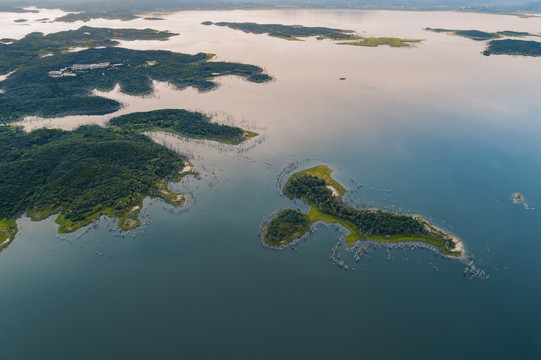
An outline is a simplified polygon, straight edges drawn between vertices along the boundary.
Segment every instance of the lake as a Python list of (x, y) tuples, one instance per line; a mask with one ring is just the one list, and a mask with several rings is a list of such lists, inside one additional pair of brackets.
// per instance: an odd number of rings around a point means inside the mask
[[(163, 49), (189, 53), (216, 53), (215, 59), (259, 65), (275, 79), (268, 84), (256, 84), (234, 77), (218, 78), (219, 88), (202, 94), (193, 89), (178, 90), (159, 82), (153, 95), (141, 99), (115, 91), (103, 95), (121, 101), (125, 106), (114, 115), (23, 120), (28, 129), (45, 126), (71, 129), (82, 124), (105, 124), (111, 117), (125, 113), (166, 108), (183, 108), (215, 115), (215, 120), (257, 131), (260, 137), (238, 147), (153, 133), (154, 139), (188, 156), (201, 175), (170, 187), (190, 194), (187, 207), (178, 209), (153, 199), (144, 200), (142, 228), (124, 234), (117, 230), (115, 221), (105, 219), (69, 235), (57, 235), (53, 217), (38, 224), (22, 217), (15, 241), (0, 255), (0, 357), (7, 359), (138, 359), (161, 358), (301, 359), (358, 358), (397, 359), (532, 359), (541, 357), (541, 280), (539, 218), (541, 163), (540, 121), (541, 59), (515, 56), (482, 56), (484, 42), (422, 30), (427, 27), (492, 31), (510, 30), (537, 33), (541, 30), (541, 18), (467, 13), (285, 9), (281, 10), (193, 11), (164, 14), (164, 21), (90, 21), (90, 27), (152, 28), (180, 33), (168, 41), (124, 41), (123, 46), (136, 49)], [(465, 263), (443, 258), (427, 249), (371, 247), (357, 262), (353, 251), (347, 251), (340, 239), (343, 229), (319, 224), (311, 235), (291, 248), (276, 252), (261, 245), (257, 229), (277, 209), (303, 207), (279, 194), (279, 183), (293, 171), (322, 163), (334, 169), (333, 176), (347, 188), (350, 203), (420, 215), (461, 238), (481, 276), (463, 276)], [(338, 46), (329, 41), (288, 41), (199, 23), (220, 21), (294, 24), (352, 29), (363, 35), (426, 39), (412, 48)], [(38, 14), (0, 14), (1, 38), (19, 38), (32, 31), (52, 32), (77, 28), (84, 24), (42, 23), (34, 19), (60, 16), (63, 12), (46, 10)], [(526, 203), (513, 204), (512, 193), (523, 193)], [(25, 25), (12, 23), (17, 18), (30, 19)], [(337, 265), (339, 260), (349, 265), (348, 271)]]

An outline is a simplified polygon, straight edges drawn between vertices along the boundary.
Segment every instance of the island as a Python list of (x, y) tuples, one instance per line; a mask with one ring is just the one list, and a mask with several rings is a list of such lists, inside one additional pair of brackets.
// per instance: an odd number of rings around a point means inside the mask
[(432, 245), (444, 256), (459, 258), (464, 256), (464, 248), (462, 242), (454, 236), (446, 233), (418, 216), (396, 214), (375, 209), (357, 209), (345, 203), (342, 198), (346, 191), (343, 186), (331, 177), (331, 169), (325, 166), (317, 166), (309, 169), (300, 171), (290, 176), (283, 189), (283, 194), (292, 199), (300, 199), (310, 207), (310, 211), (307, 215), (299, 210), (281, 210), (262, 228), (262, 237), (266, 244), (275, 247), (283, 246), (301, 237), (308, 232), (312, 224), (318, 221), (338, 223), (344, 226), (349, 232), (345, 240), (349, 247), (359, 241), (368, 240), (379, 242), (402, 242), (415, 241)]
[(541, 35), (524, 32), (511, 31), (509, 30), (494, 32), (487, 32), (476, 30), (453, 30), (437, 28), (427, 28), (424, 30), (440, 33), (447, 33), (456, 35), (478, 41), (485, 41), (489, 40), (485, 50), (481, 53), (486, 56), (495, 55), (515, 55), (536, 57), (541, 56), (541, 42), (515, 39), (500, 39), (506, 37), (511, 37), (515, 38), (520, 37), (541, 37)]
[(482, 41), (501, 38), (504, 37), (513, 37), (536, 36), (540, 35), (533, 34), (526, 32), (520, 32), (507, 30), (503, 31), (493, 32), (486, 32), (478, 30), (454, 30), (438, 28), (426, 28), (424, 30), (439, 33), (446, 33), (455, 35), (467, 38), (478, 41)]
[(258, 135), (257, 133), (243, 130), (237, 127), (222, 125), (210, 122), (211, 119), (202, 113), (188, 111), (181, 109), (166, 109), (146, 112), (140, 112), (132, 113), (113, 118), (109, 121), (109, 125), (116, 126), (140, 132), (145, 131), (161, 131), (170, 132), (184, 137), (197, 138), (211, 140), (235, 145)]
[(146, 196), (154, 197), (179, 207), (185, 202), (185, 195), (168, 190), (168, 181), (180, 181), (183, 176), (195, 173), (192, 166), (179, 154), (153, 141), (143, 132), (166, 131), (185, 137), (205, 139), (236, 145), (258, 134), (237, 127), (218, 124), (203, 114), (179, 109), (168, 109), (128, 114), (112, 118), (107, 127), (83, 126), (71, 131), (40, 129), (28, 133), (10, 123), (31, 114), (46, 117), (81, 114), (106, 114), (119, 110), (120, 104), (116, 101), (93, 95), (93, 89), (111, 90), (118, 84), (123, 92), (133, 95), (150, 94), (153, 90), (152, 80), (168, 82), (180, 89), (191, 85), (203, 92), (217, 86), (212, 80), (217, 76), (236, 75), (255, 83), (266, 82), (271, 78), (255, 65), (209, 61), (214, 55), (202, 53), (193, 55), (161, 51), (140, 51), (116, 47), (119, 40), (166, 40), (176, 35), (167, 31), (95, 28), (85, 26), (78, 29), (48, 34), (32, 33), (19, 40), (5, 38), (0, 43), (0, 92), (0, 184), (3, 194), (0, 198), (0, 250), (5, 249), (13, 240), (18, 230), (16, 219), (25, 214), (35, 222), (55, 215), (59, 233), (72, 232), (104, 216), (118, 218), (120, 230), (129, 230), (141, 225), (138, 215)]
[(514, 193), (512, 194), (513, 202), (515, 203), (519, 203), (524, 201), (524, 196), (522, 194), (518, 193)]
[(521, 40), (507, 39), (501, 40), (494, 40), (489, 42), (485, 51), (483, 51), (483, 55), (487, 56), (494, 55), (515, 55), (524, 56), (537, 57), (541, 56), (541, 42)]
[[(202, 91), (209, 91), (218, 85), (212, 80), (219, 76), (232, 75), (241, 76), (253, 83), (261, 83), (272, 79), (259, 67), (246, 64), (210, 61), (212, 54), (199, 53), (194, 55), (155, 50), (144, 51), (118, 48), (116, 39), (164, 40), (175, 34), (148, 29), (144, 30), (128, 29), (107, 29), (84, 27), (77, 30), (49, 34), (33, 33), (20, 40), (9, 43), (0, 43), (0, 74), (13, 73), (0, 83), (0, 121), (5, 123), (19, 120), (30, 115), (45, 117), (54, 117), (72, 115), (102, 115), (117, 111), (122, 106), (117, 101), (93, 95), (92, 90), (110, 91), (118, 84), (122, 92), (132, 95), (146, 95), (153, 91), (153, 80), (167, 82), (180, 89), (190, 86)], [(89, 48), (78, 52), (66, 52), (74, 46)]]
[(246, 132), (240, 128), (212, 123), (202, 114), (184, 110), (168, 109), (151, 112), (128, 114), (111, 120), (112, 126), (104, 128), (97, 126), (83, 126), (71, 132), (53, 129), (41, 129), (28, 133), (16, 126), (0, 126), (0, 184), (3, 194), (0, 200), (0, 250), (8, 246), (17, 232), (16, 219), (25, 213), (36, 222), (55, 214), (60, 233), (72, 232), (104, 215), (118, 219), (121, 230), (130, 230), (140, 225), (138, 214), (142, 206), (143, 199), (149, 196), (159, 198), (170, 204), (181, 206), (185, 200), (185, 195), (170, 191), (167, 187), (167, 181), (180, 181), (183, 176), (193, 172), (192, 167), (178, 154), (156, 143), (138, 132), (157, 130), (171, 131), (183, 136), (206, 138), (235, 145), (246, 139)]
[(351, 30), (347, 30), (323, 27), (307, 27), (299, 25), (265, 24), (260, 24), (249, 22), (242, 23), (230, 22), (219, 22), (215, 23), (208, 21), (201, 23), (208, 26), (212, 25), (228, 27), (229, 28), (255, 34), (266, 34), (269, 36), (292, 41), (302, 41), (302, 38), (311, 37), (315, 37), (319, 40), (329, 39), (335, 41), (343, 41), (337, 43), (340, 45), (347, 45), (373, 47), (384, 45), (395, 47), (407, 47), (424, 40), (394, 38), (390, 37), (364, 37), (357, 35)]
[(84, 12), (74, 13), (70, 13), (63, 16), (59, 17), (54, 20), (56, 22), (63, 22), (70, 23), (78, 21), (88, 22), (94, 19), (119, 20), (123, 21), (127, 21), (136, 19), (141, 18), (130, 11), (86, 11)]

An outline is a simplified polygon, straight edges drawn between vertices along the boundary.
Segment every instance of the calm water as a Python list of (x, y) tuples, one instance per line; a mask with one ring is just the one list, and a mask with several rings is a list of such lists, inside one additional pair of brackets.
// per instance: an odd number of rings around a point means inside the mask
[[(144, 227), (126, 234), (117, 232), (114, 221), (105, 219), (70, 236), (57, 236), (53, 218), (36, 224), (21, 218), (16, 240), (0, 256), (0, 359), (20, 359), (279, 358), (479, 359), (532, 359), (541, 357), (540, 257), (539, 215), (541, 164), (540, 122), (541, 59), (482, 55), (483, 43), (457, 37), (423, 31), (423, 27), (541, 32), (541, 19), (475, 14), (367, 11), (268, 10), (264, 11), (185, 12), (165, 15), (166, 21), (92, 21), (88, 25), (167, 29), (181, 34), (167, 42), (123, 42), (124, 47), (217, 53), (217, 60), (246, 62), (264, 67), (276, 80), (263, 86), (234, 78), (221, 78), (218, 90), (201, 94), (191, 89), (179, 91), (157, 83), (155, 95), (140, 100), (115, 91), (106, 95), (126, 104), (119, 113), (176, 107), (213, 113), (218, 120), (257, 130), (262, 138), (238, 148), (156, 134), (153, 138), (189, 156), (202, 177), (172, 187), (192, 193), (189, 209), (175, 209), (156, 200), (144, 201)], [(301, 206), (280, 196), (276, 182), (287, 165), (300, 162), (302, 167), (323, 163), (335, 169), (335, 175), (350, 191), (350, 201), (422, 215), (460, 237), (487, 279), (463, 277), (464, 263), (440, 258), (427, 250), (374, 249), (358, 261), (339, 244), (335, 253), (350, 266), (346, 272), (329, 259), (340, 237), (338, 228), (321, 226), (294, 250), (274, 251), (262, 247), (257, 232), (263, 218), (280, 208)], [(414, 49), (346, 47), (314, 40), (292, 42), (199, 24), (205, 20), (295, 24), (347, 28), (369, 35), (427, 39)], [(82, 26), (76, 24), (43, 24), (32, 20), (55, 14), (0, 14), (1, 37), (19, 38), (31, 31), (52, 32)], [(49, 126), (70, 129), (84, 123), (104, 124), (112, 116), (26, 120), (27, 128)], [(523, 193), (527, 206), (511, 203), (512, 192)], [(26, 26), (11, 23), (17, 17), (31, 19)]]

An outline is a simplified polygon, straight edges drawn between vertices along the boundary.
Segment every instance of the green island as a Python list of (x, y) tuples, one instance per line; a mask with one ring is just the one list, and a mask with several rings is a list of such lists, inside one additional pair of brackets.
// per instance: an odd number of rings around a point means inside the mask
[(487, 32), (476, 30), (454, 30), (435, 28), (427, 28), (424, 30), (440, 33), (448, 33), (478, 41), (484, 41), (489, 40), (486, 49), (481, 53), (486, 56), (495, 55), (516, 55), (536, 57), (541, 55), (541, 42), (513, 39), (500, 39), (506, 37), (541, 37), (541, 35), (525, 32), (509, 31)]
[(229, 28), (255, 34), (266, 34), (269, 36), (292, 41), (302, 41), (301, 38), (310, 37), (317, 37), (318, 40), (328, 39), (343, 42), (338, 42), (339, 45), (347, 45), (373, 47), (384, 45), (395, 47), (408, 47), (412, 44), (421, 42), (422, 40), (393, 38), (391, 37), (364, 37), (357, 35), (351, 30), (347, 30), (323, 27), (307, 27), (299, 25), (265, 24), (260, 24), (248, 22), (243, 23), (227, 22), (222, 22), (214, 23), (206, 20), (202, 25), (212, 25), (229, 27)]
[(84, 11), (86, 12), (74, 13), (70, 13), (63, 16), (59, 17), (54, 20), (56, 22), (63, 22), (70, 23), (78, 21), (88, 22), (94, 19), (118, 20), (127, 21), (132, 20), (140, 18), (129, 11)]
[(84, 26), (76, 30), (71, 30), (52, 33), (45, 35), (38, 32), (31, 33), (19, 40), (8, 39), (12, 43), (0, 45), (0, 73), (7, 73), (26, 66), (37, 66), (36, 61), (48, 56), (63, 54), (75, 48), (113, 47), (119, 45), (118, 40), (124, 40), (128, 41), (137, 40), (158, 40), (165, 41), (178, 34), (165, 31), (159, 31), (151, 29), (122, 29), (96, 28)]
[[(213, 58), (212, 54), (199, 53), (194, 55), (175, 53), (168, 51), (142, 51), (115, 47), (118, 43), (111, 39), (121, 39), (164, 40), (175, 34), (148, 29), (144, 30), (126, 29), (106, 29), (83, 27), (74, 31), (65, 31), (44, 36), (40, 33), (33, 33), (20, 40), (9, 44), (0, 43), (0, 73), (15, 72), (0, 84), (0, 121), (5, 123), (18, 120), (30, 115), (45, 117), (54, 117), (72, 115), (101, 115), (117, 111), (122, 105), (116, 101), (92, 95), (93, 89), (111, 91), (118, 83), (122, 92), (132, 95), (145, 95), (153, 92), (153, 80), (167, 82), (180, 89), (190, 86), (202, 91), (210, 90), (217, 86), (212, 80), (217, 76), (232, 75), (241, 76), (254, 83), (261, 83), (272, 79), (259, 67), (247, 64), (207, 61)], [(90, 47), (85, 50), (74, 52), (67, 52), (71, 47)]]
[(482, 41), (502, 38), (503, 37), (513, 37), (536, 36), (540, 36), (538, 35), (525, 32), (509, 31), (509, 30), (494, 32), (486, 32), (478, 30), (454, 30), (438, 28), (425, 28), (426, 31), (430, 31), (438, 33), (446, 33), (455, 35), (467, 38), (478, 41)]
[(182, 110), (160, 110), (155, 112), (130, 114), (113, 119), (114, 126), (104, 128), (97, 126), (84, 126), (72, 131), (41, 129), (26, 134), (20, 127), (0, 126), (0, 185), (4, 194), (0, 200), (0, 250), (8, 246), (18, 232), (15, 220), (25, 212), (33, 221), (39, 221), (57, 213), (56, 222), (61, 233), (72, 232), (104, 215), (118, 219), (120, 228), (124, 230), (132, 229), (140, 225), (138, 214), (142, 206), (142, 200), (148, 196), (156, 197), (179, 207), (185, 202), (185, 195), (170, 191), (167, 187), (167, 180), (179, 182), (184, 175), (194, 173), (191, 166), (178, 154), (156, 143), (138, 132), (159, 129), (173, 132), (185, 136), (207, 138), (226, 143), (238, 143), (246, 138), (242, 129), (213, 123), (209, 126), (208, 118), (201, 114)]
[[(259, 67), (237, 63), (209, 62), (213, 55), (202, 53), (193, 55), (174, 53), (167, 51), (139, 51), (115, 47), (118, 40), (166, 40), (176, 34), (148, 29), (108, 29), (84, 27), (77, 30), (49, 34), (33, 33), (20, 40), (3, 39), (0, 43), (0, 73), (7, 74), (0, 85), (0, 142), (0, 186), (4, 190), (0, 201), (0, 252), (12, 242), (18, 230), (16, 219), (25, 213), (35, 222), (56, 214), (56, 222), (61, 233), (72, 232), (104, 216), (118, 218), (120, 229), (129, 230), (141, 225), (138, 216), (144, 198), (149, 196), (163, 199), (167, 203), (180, 206), (185, 202), (185, 196), (167, 189), (168, 181), (178, 181), (187, 174), (194, 174), (193, 167), (178, 154), (156, 143), (140, 132), (161, 130), (187, 137), (208, 139), (235, 145), (258, 134), (235, 127), (213, 123), (204, 114), (175, 109), (170, 109), (130, 114), (113, 118), (109, 127), (83, 126), (73, 131), (53, 129), (41, 129), (28, 133), (8, 123), (28, 115), (55, 116), (78, 114), (106, 114), (120, 109), (120, 103), (92, 95), (92, 89), (111, 90), (118, 84), (125, 93), (136, 95), (148, 94), (153, 91), (153, 80), (169, 82), (179, 88), (192, 86), (205, 91), (217, 85), (211, 80), (220, 75), (237, 75), (257, 83), (271, 79)], [(82, 51), (70, 52), (72, 48), (84, 48)]]
[(342, 42), (338, 45), (351, 45), (356, 46), (375, 47), (385, 45), (392, 47), (409, 47), (413, 44), (422, 42), (424, 40), (416, 39), (405, 39), (389, 37), (360, 37), (360, 41)]
[(223, 142), (236, 145), (250, 138), (257, 136), (258, 134), (250, 131), (246, 131), (236, 127), (218, 124), (210, 122), (210, 118), (199, 112), (192, 112), (180, 109), (167, 109), (145, 112), (140, 112), (132, 113), (113, 118), (109, 122), (110, 125), (124, 128), (139, 132), (144, 131), (164, 131), (174, 133), (181, 136), (193, 138), (198, 138)]
[(358, 241), (367, 240), (382, 242), (400, 242), (415, 241), (434, 245), (444, 256), (459, 257), (464, 255), (463, 245), (460, 241), (417, 216), (395, 214), (374, 209), (368, 210), (361, 210), (348, 205), (341, 199), (347, 190), (331, 177), (331, 169), (325, 166), (317, 166), (309, 169), (300, 171), (290, 176), (283, 189), (284, 195), (292, 199), (301, 199), (312, 208), (307, 215), (298, 210), (282, 210), (263, 228), (262, 235), (266, 243), (272, 246), (283, 246), (307, 233), (313, 223), (319, 221), (342, 224), (349, 232), (345, 240), (347, 245), (351, 246)]
[(524, 56), (537, 57), (541, 56), (541, 42), (521, 40), (507, 39), (501, 40), (494, 40), (489, 42), (484, 52), (483, 50), (483, 55), (487, 56), (494, 55), (517, 55)]
[(0, 202), (0, 244), (4, 247), (12, 241), (17, 230), (14, 220), (25, 212), (35, 222), (57, 213), (56, 221), (62, 233), (72, 232), (104, 215), (119, 219), (119, 227), (125, 230), (136, 228), (140, 223), (137, 215), (142, 205), (142, 200), (148, 196), (159, 197), (172, 204), (182, 205), (185, 196), (168, 191), (165, 179), (178, 180), (178, 175), (185, 165), (181, 156), (173, 151), (157, 144), (147, 137), (122, 128), (102, 128), (98, 126), (83, 126), (71, 132), (59, 130), (42, 129), (27, 133), (18, 127), (2, 126), (0, 130), (0, 182), (3, 192)]

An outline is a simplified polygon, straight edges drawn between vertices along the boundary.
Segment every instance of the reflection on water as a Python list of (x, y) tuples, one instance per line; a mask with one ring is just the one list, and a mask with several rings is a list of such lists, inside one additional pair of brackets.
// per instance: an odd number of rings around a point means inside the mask
[[(21, 218), (17, 239), (0, 256), (0, 306), (7, 309), (0, 326), (3, 351), (11, 358), (58, 358), (59, 351), (77, 358), (83, 348), (88, 357), (192, 357), (305, 358), (358, 357), (359, 347), (367, 358), (445, 358), (539, 358), (539, 268), (538, 214), (513, 204), (508, 195), (520, 190), (532, 210), (541, 197), (540, 101), (541, 67), (539, 58), (482, 55), (483, 42), (423, 31), (424, 27), (539, 32), (541, 18), (446, 12), (290, 10), (191, 12), (168, 13), (163, 21), (90, 21), (89, 26), (152, 28), (180, 33), (168, 41), (122, 41), (129, 48), (215, 53), (217, 61), (235, 61), (262, 66), (276, 80), (267, 84), (253, 84), (236, 77), (218, 78), (219, 88), (203, 94), (192, 88), (181, 90), (156, 82), (153, 95), (133, 98), (116, 90), (96, 94), (121, 101), (124, 108), (110, 115), (53, 119), (27, 119), (21, 123), (28, 129), (45, 126), (69, 129), (88, 123), (105, 125), (111, 117), (131, 112), (170, 108), (196, 110), (214, 116), (214, 120), (255, 130), (262, 135), (239, 147), (199, 140), (188, 140), (164, 133), (148, 134), (155, 140), (189, 157), (200, 175), (170, 186), (172, 190), (191, 193), (189, 210), (176, 210), (156, 200), (144, 200), (144, 233), (115, 234), (105, 219), (59, 242), (52, 218), (36, 224)], [(277, 252), (261, 247), (257, 232), (263, 218), (280, 208), (301, 206), (280, 196), (281, 180), (292, 162), (302, 167), (323, 162), (336, 170), (332, 175), (348, 189), (348, 203), (418, 214), (461, 238), (473, 259), (465, 265), (407, 245), (393, 249), (366, 243), (347, 250), (340, 240), (342, 228), (321, 226), (291, 250)], [(200, 24), (204, 20), (294, 24), (346, 28), (368, 35), (426, 39), (410, 49), (348, 47), (311, 39), (295, 42)], [(30, 27), (12, 26), (11, 20), (32, 15), (0, 14), (2, 37), (19, 38), (29, 31), (50, 32), (81, 27), (82, 23), (46, 24), (30, 21)], [(21, 339), (29, 339), (34, 346), (26, 346)]]

